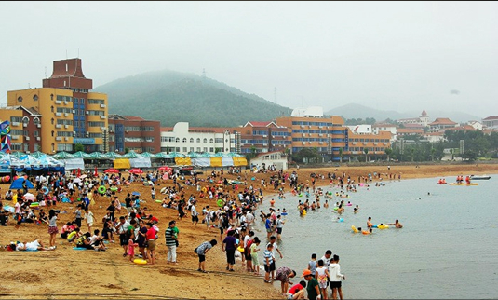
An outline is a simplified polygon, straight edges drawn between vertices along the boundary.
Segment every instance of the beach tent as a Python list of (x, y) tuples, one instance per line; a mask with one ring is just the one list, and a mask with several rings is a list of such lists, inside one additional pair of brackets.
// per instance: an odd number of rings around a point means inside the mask
[(175, 164), (180, 166), (192, 166), (192, 159), (189, 157), (175, 157)]
[(247, 166), (248, 164), (246, 157), (233, 157), (234, 166)]
[(28, 189), (33, 189), (34, 187), (33, 183), (32, 183), (28, 180), (23, 177), (21, 177), (12, 182), (12, 183), (9, 188), (10, 189), (22, 189), (23, 187), (23, 183), (26, 182), (26, 185)]
[(222, 167), (222, 157), (216, 156), (215, 157), (211, 157), (210, 160), (210, 166), (213, 167)]
[(125, 169), (129, 169), (131, 168), (129, 160), (129, 158), (123, 157), (119, 158), (115, 158), (113, 162), (114, 162), (114, 169), (121, 170)]

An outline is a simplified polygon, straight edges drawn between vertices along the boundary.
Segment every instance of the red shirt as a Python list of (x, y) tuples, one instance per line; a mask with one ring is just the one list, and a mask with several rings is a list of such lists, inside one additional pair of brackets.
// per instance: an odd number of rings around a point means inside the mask
[(150, 222), (158, 222), (158, 219), (154, 216), (148, 220), (152, 221)]
[(300, 291), (304, 288), (300, 283), (298, 283), (294, 285), (289, 289), (289, 293), (291, 294), (294, 294)]
[(154, 228), (155, 227), (151, 227), (151, 228), (147, 230), (146, 235), (146, 239), (149, 240), (155, 240), (155, 236), (156, 232)]

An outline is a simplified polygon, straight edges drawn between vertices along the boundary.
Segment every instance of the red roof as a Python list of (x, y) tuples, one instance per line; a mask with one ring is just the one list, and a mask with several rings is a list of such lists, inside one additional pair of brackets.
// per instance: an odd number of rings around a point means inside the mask
[(484, 120), (494, 120), (498, 119), (498, 116), (489, 116), (483, 119)]
[(452, 121), (448, 118), (436, 118), (436, 120), (428, 125), (455, 125), (459, 123), (457, 123)]
[(465, 126), (461, 126), (452, 128), (448, 128), (447, 130), (468, 130), (473, 131), (477, 130), (473, 127), (469, 125), (463, 125)]

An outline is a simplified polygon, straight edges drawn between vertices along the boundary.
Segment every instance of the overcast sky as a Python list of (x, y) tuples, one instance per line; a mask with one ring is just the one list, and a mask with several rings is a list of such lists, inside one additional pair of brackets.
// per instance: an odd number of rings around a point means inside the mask
[(53, 61), (81, 57), (84, 74), (93, 80), (94, 88), (121, 77), (165, 69), (201, 75), (204, 68), (208, 77), (274, 102), (276, 89), (276, 103), (294, 108), (315, 105), (322, 106), (325, 111), (353, 101), (382, 110), (417, 111), (436, 109), (465, 112), (483, 117), (498, 114), (498, 3), (492, 2), (213, 2), (1, 2), (0, 103), (6, 103), (7, 90), (41, 87), (46, 72), (51, 76)]

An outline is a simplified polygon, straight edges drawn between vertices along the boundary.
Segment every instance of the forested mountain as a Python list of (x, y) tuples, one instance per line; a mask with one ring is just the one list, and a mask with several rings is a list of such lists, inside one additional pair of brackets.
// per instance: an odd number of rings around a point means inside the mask
[(267, 101), (253, 94), (249, 94), (220, 82), (206, 77), (170, 71), (162, 71), (160, 72), (152, 72), (118, 79), (94, 89), (97, 91), (107, 93), (109, 101), (109, 114), (137, 116), (152, 120), (159, 120), (162, 126), (171, 126), (180, 121), (188, 121), (192, 127), (196, 126), (219, 127), (244, 125), (248, 121), (269, 121), (278, 116), (285, 116), (290, 115), (291, 109)]

